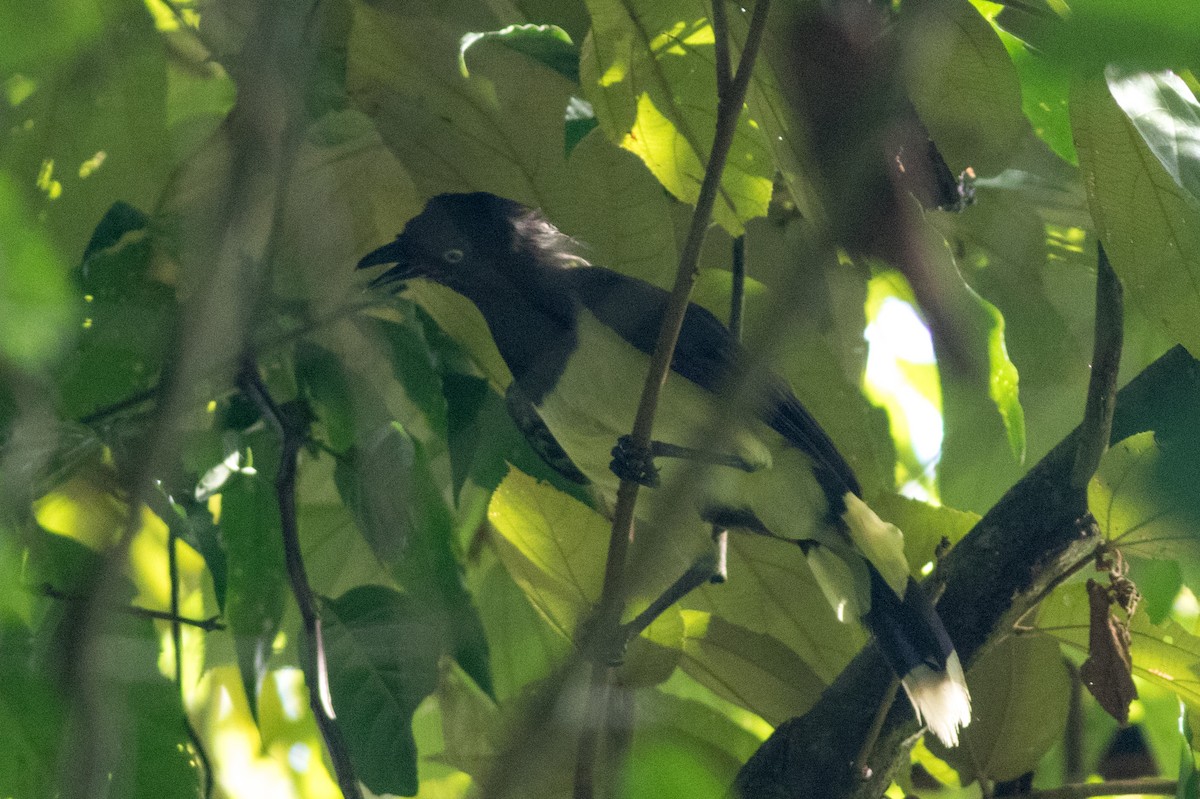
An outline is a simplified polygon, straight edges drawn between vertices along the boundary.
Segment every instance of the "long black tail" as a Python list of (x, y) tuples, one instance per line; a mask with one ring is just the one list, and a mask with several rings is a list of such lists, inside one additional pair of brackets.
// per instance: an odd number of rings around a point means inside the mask
[(959, 730), (970, 722), (970, 699), (960, 661), (951, 641), (926, 592), (915, 580), (909, 578), (903, 597), (897, 595), (873, 566), (868, 564), (871, 582), (871, 608), (863, 620), (875, 636), (882, 652), (901, 681), (918, 717), (947, 746), (957, 746)]

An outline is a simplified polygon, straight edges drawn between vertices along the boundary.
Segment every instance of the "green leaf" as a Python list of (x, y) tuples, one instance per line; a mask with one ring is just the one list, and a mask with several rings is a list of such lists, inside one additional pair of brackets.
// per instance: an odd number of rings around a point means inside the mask
[(424, 448), (395, 423), (362, 435), (363, 442), (335, 467), (335, 478), (341, 495), (354, 514), (360, 528), (378, 559), (389, 566), (395, 578), (429, 613), (441, 617), (453, 635), (450, 651), (486, 691), (491, 689), (486, 644), (476, 610), (464, 586), (455, 546), (453, 519), (441, 491), (431, 475)]
[[(49, 58), (26, 64), (20, 73), (34, 88), (15, 111), (6, 127), (0, 169), (13, 176), (31, 210), (43, 223), (57, 250), (73, 258), (83, 251), (95, 223), (117, 198), (141, 208), (153, 208), (171, 170), (165, 112), (168, 87), (164, 37), (158, 34), (145, 4), (139, 0), (115, 0), (95, 5), (91, 11), (67, 12), (56, 3), (45, 11), (53, 16), (25, 20), (25, 10), (7, 4), (2, 37), (19, 53), (36, 44)], [(52, 26), (44, 36), (22, 41), (14, 39), (54, 22), (63, 22), (63, 39)]]
[(1200, 772), (1197, 768), (1196, 754), (1193, 744), (1193, 736), (1192, 721), (1195, 711), (1185, 706), (1181, 708), (1182, 717), (1180, 721), (1180, 727), (1182, 731), (1180, 751), (1180, 766), (1178, 778), (1178, 788), (1176, 794), (1176, 799), (1197, 799), (1200, 795)]
[(882, 519), (899, 527), (904, 533), (904, 545), (905, 555), (914, 576), (919, 579), (926, 574), (925, 567), (934, 563), (936, 551), (945, 537), (952, 545), (961, 540), (982, 517), (976, 514), (957, 510), (947, 506), (933, 505), (896, 494), (884, 494), (871, 498), (870, 506)]
[[(718, 585), (708, 584), (700, 586), (681, 601), (681, 607), (711, 614), (722, 621), (777, 640), (794, 654), (827, 685), (861, 648), (865, 640), (864, 630), (852, 619), (839, 620), (815, 580), (799, 547), (794, 544), (757, 536), (734, 534), (728, 540), (728, 581)], [(694, 561), (696, 554), (684, 551), (646, 555), (635, 549), (630, 578), (639, 596), (654, 597)], [(639, 526), (639, 538), (643, 541), (660, 537), (662, 532), (644, 524)]]
[(576, 500), (514, 469), (497, 488), (489, 506), (488, 518), (499, 534), (496, 540), (498, 553), (506, 568), (534, 606), (561, 635), (571, 641), (578, 625), (590, 612), (594, 603), (599, 599), (610, 529), (605, 519)]
[(325, 430), (329, 446), (337, 452), (345, 452), (354, 445), (356, 437), (355, 422), (355, 403), (350, 384), (337, 358), (330, 351), (302, 340), (297, 346), (295, 366), (297, 387), (312, 406)]
[(88, 252), (79, 269), (77, 290), (81, 296), (81, 328), (76, 348), (61, 366), (60, 389), (66, 414), (78, 417), (152, 387), (157, 380), (167, 349), (173, 340), (178, 310), (174, 290), (152, 277), (154, 246), (145, 216), (123, 203), (116, 203), (109, 209), (93, 231)]
[(1071, 114), (1092, 217), (1113, 267), (1122, 280), (1131, 303), (1194, 354), (1200, 352), (1200, 328), (1195, 323), (1200, 314), (1200, 208), (1176, 182), (1151, 151), (1137, 128), (1113, 99), (1108, 85), (1100, 80), (1078, 81), (1071, 91)]
[(567, 156), (571, 155), (574, 149), (590, 132), (599, 126), (592, 105), (579, 97), (572, 97), (569, 101), (564, 117), (564, 151)]
[(902, 5), (902, 19), (908, 27), (905, 72), (909, 96), (933, 139), (955, 175), (971, 166), (978, 175), (994, 175), (1008, 166), (1014, 151), (1030, 129), (1021, 111), (1022, 88), (1011, 60), (992, 26), (968, 0), (922, 0)]
[[(1175, 694), (1184, 702), (1192, 706), (1200, 705), (1200, 638), (1170, 619), (1162, 625), (1153, 625), (1144, 613), (1135, 613), (1130, 622), (1133, 674)], [(1050, 635), (1079, 652), (1087, 653), (1089, 644), (1089, 632), (1087, 598), (1081, 583), (1071, 583), (1059, 589), (1042, 603), (1037, 629)]]
[(379, 586), (364, 586), (350, 591), (338, 598), (322, 600), (326, 654), (333, 705), (358, 777), (373, 793), (412, 796), (418, 792), (417, 753), (412, 731), (412, 716), (424, 698), (436, 689), (438, 681), (437, 662), (444, 645), (442, 625), (430, 622), (429, 617), (412, 598)]
[(446, 762), (479, 780), (484, 780), (493, 772), (497, 757), (504, 747), (504, 728), (500, 708), (468, 676), (453, 664), (444, 661), (440, 670), (437, 692), (442, 721), (442, 728), (445, 750), (442, 756)]
[[(696, 203), (716, 124), (717, 97), (712, 34), (706, 5), (690, 0), (619, 2), (612, 0), (588, 0), (593, 28), (584, 43), (580, 69), (582, 86), (608, 139), (639, 156), (666, 189), (683, 202)], [(744, 111), (736, 129), (713, 219), (733, 235), (741, 234), (744, 221), (766, 214), (775, 168), (757, 123)]]
[(1049, 145), (1058, 156), (1072, 164), (1079, 164), (1073, 141), (1068, 108), (1069, 75), (1058, 66), (1005, 30), (997, 28), (998, 33), (1011, 58), (1019, 79), (1022, 109), (1037, 136)]
[(805, 712), (817, 701), (827, 684), (797, 655), (770, 635), (753, 632), (708, 613), (686, 609), (683, 613), (686, 631), (682, 666), (685, 672), (720, 696), (753, 712), (775, 725)]
[[(464, 79), (455, 65), (463, 29), (444, 20), (424, 19), (419, 27), (406, 17), (366, 4), (356, 4), (350, 47), (347, 87), (355, 103), (373, 117), (380, 136), (415, 184), (406, 189), (393, 185), (367, 186), (368, 196), (378, 209), (388, 209), (378, 239), (393, 237), (400, 222), (419, 213), (427, 197), (445, 191), (486, 190), (542, 209), (560, 229), (586, 243), (585, 256), (593, 262), (661, 284), (675, 272), (676, 249), (667, 200), (658, 184), (633, 155), (611, 146), (602, 135), (589, 134), (566, 155), (564, 151), (564, 110), (580, 87), (553, 70), (495, 41), (480, 41), (471, 48), (471, 76)], [(475, 355), (479, 355), (471, 338), (457, 335), (469, 303), (428, 308), (439, 323)], [(500, 389), (508, 383), (495, 377), (507, 370), (484, 369)], [(481, 322), (474, 328), (487, 336)], [(425, 292), (412, 294), (425, 302)]]
[(579, 51), (567, 33), (556, 25), (521, 24), (508, 26), (497, 31), (466, 33), (461, 40), (459, 54), (459, 68), (465, 78), (469, 76), (466, 54), (473, 45), (481, 41), (497, 41), (535, 60), (574, 82), (579, 81)]
[(338, 461), (335, 474), (340, 493), (357, 520), (360, 528), (378, 559), (392, 568), (398, 580), (415, 591), (434, 576), (425, 571), (431, 559), (440, 560), (435, 552), (449, 546), (452, 527), (449, 511), (431, 479), (418, 444), (398, 425), (392, 424), (377, 430), (374, 436), (363, 441), (349, 456)]
[(518, 695), (529, 685), (550, 676), (554, 668), (571, 650), (571, 643), (548, 625), (501, 563), (493, 562), (473, 586), (482, 623), (488, 637), (490, 660), (497, 700), (504, 702)]
[(728, 777), (723, 784), (732, 784), (736, 770), (751, 757), (763, 742), (763, 737), (745, 728), (727, 714), (709, 704), (659, 690), (640, 692), (637, 697), (638, 728), (635, 739), (635, 751), (642, 741), (666, 738), (688, 743), (691, 750), (711, 766), (726, 771)]
[[(1200, 587), (1196, 565), (1200, 554), (1200, 501), (1195, 492), (1193, 477), (1200, 462), (1200, 442), (1172, 436), (1160, 443), (1155, 433), (1149, 431), (1131, 436), (1112, 447), (1103, 457), (1099, 468), (1088, 487), (1088, 504), (1108, 542), (1124, 554), (1164, 564), (1174, 563), (1189, 586)], [(1170, 605), (1175, 596), (1155, 593), (1153, 581), (1144, 588), (1153, 603)], [(1153, 613), (1156, 620), (1161, 619), (1161, 609)]]
[(66, 60), (100, 34), (103, 26), (103, 16), (101, 7), (90, 5), (81, 6), (68, 0), (55, 0), (41, 6), (36, 14), (23, 13), (28, 10), (8, 3), (0, 8), (0, 74), (9, 75)]
[(990, 320), (986, 336), (989, 369), (988, 394), (999, 411), (1003, 421), (1011, 451), (1018, 463), (1024, 460), (1026, 448), (1024, 413), (1018, 394), (1018, 370), (1008, 355), (1005, 340), (1005, 324), (1003, 315), (996, 307), (979, 296), (978, 301)]
[(220, 529), (228, 551), (229, 567), (225, 616), (234, 639), (240, 673), (252, 713), (257, 713), (258, 696), (268, 667), (275, 637), (280, 628), (287, 599), (282, 538), (277, 499), (271, 479), (273, 471), (271, 459), (262, 457), (269, 447), (255, 448), (257, 474), (237, 473), (224, 487), (221, 494)]
[(411, 318), (403, 325), (373, 318), (368, 324), (368, 333), (377, 335), (385, 345), (392, 364), (392, 373), (403, 387), (409, 400), (424, 414), (433, 436), (443, 440), (448, 437), (447, 402), (441, 376), (438, 371), (438, 354), (415, 318)]
[(621, 796), (632, 799), (718, 799), (728, 795), (728, 783), (694, 746), (694, 742), (686, 740), (672, 740), (665, 738), (657, 740), (643, 740), (633, 756), (627, 760), (621, 778)]
[(42, 226), (35, 224), (21, 193), (9, 175), (0, 171), (0, 238), (5, 243), (0, 250), (0, 358), (24, 370), (40, 366), (60, 353), (67, 338), (73, 305), (68, 292), (63, 262), (52, 241)]
[(0, 782), (6, 794), (16, 799), (32, 799), (54, 795), (59, 753), (66, 727), (67, 709), (58, 688), (47, 674), (35, 670), (29, 631), (5, 618), (0, 621), (0, 682), (5, 686), (0, 695), (0, 725), (5, 731), (6, 746), (0, 748)]
[(1048, 636), (1011, 636), (984, 652), (972, 665), (967, 675), (972, 701), (972, 723), (962, 731), (964, 750), (955, 762), (965, 759), (970, 774), (996, 781), (1010, 780), (1035, 769), (1042, 757), (1062, 735), (1066, 724), (1070, 691), (1070, 677), (1057, 641)]
[(1198, 44), (1196, 32), (1200, 23), (1200, 10), (1188, 0), (1163, 0), (1147, 5), (1133, 5), (1116, 0), (1072, 0), (1069, 4), (1056, 2), (1031, 9), (1028, 3), (1012, 4), (999, 17), (1000, 23), (1054, 61), (1068, 67), (1076, 74), (1092, 74), (1115, 62), (1145, 69), (1157, 69), (1186, 63), (1194, 57)]
[(178, 500), (165, 494), (159, 486), (157, 491), (147, 493), (146, 506), (167, 525), (176, 538), (186, 543), (198, 552), (204, 560), (212, 580), (216, 600), (220, 609), (224, 611), (228, 582), (228, 552), (221, 532), (207, 506), (185, 495)]
[(1128, 576), (1134, 583), (1143, 598), (1138, 610), (1144, 610), (1152, 624), (1161, 624), (1173, 610), (1174, 604), (1185, 582), (1179, 561), (1172, 559), (1147, 558), (1127, 554)]
[(1193, 202), (1200, 199), (1200, 153), (1196, 149), (1197, 139), (1200, 135), (1200, 104), (1186, 83), (1177, 75), (1168, 71), (1152, 73), (1136, 72), (1110, 67), (1106, 73), (1110, 93), (1141, 136), (1146, 145), (1177, 185), (1185, 190)]
[[(982, 498), (974, 486), (962, 485), (976, 476), (970, 470), (981, 447), (988, 447), (998, 440), (1007, 444), (1008, 451), (1019, 464), (1024, 458), (1026, 446), (1024, 414), (1019, 395), (1017, 368), (1007, 353), (1004, 332), (1004, 319), (1000, 311), (966, 284), (948, 244), (936, 224), (942, 213), (926, 213), (921, 231), (928, 270), (925, 291), (938, 297), (941, 324), (933, 332), (941, 382), (945, 433), (939, 482), (946, 500), (959, 507), (975, 509)], [(966, 461), (965, 474), (955, 472), (959, 457)], [(906, 283), (898, 273), (893, 280), (900, 286)]]

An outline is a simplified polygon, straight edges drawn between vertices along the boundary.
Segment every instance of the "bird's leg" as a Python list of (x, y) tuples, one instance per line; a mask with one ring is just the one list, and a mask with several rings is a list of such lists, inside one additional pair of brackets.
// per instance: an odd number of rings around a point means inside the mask
[(697, 462), (733, 468), (748, 472), (756, 471), (756, 467), (736, 455), (677, 445), (659, 441), (652, 441), (648, 449), (638, 449), (630, 436), (620, 436), (611, 454), (613, 458), (610, 467), (618, 477), (634, 481), (646, 487), (657, 487), (659, 483), (659, 472), (653, 460), (658, 457), (686, 459)]
[(715, 551), (699, 556), (688, 569), (644, 610), (628, 623), (623, 626), (624, 640), (628, 642), (645, 630), (659, 616), (693, 590), (707, 582), (716, 583), (723, 583), (727, 577), (726, 567), (727, 551), (727, 530), (713, 524), (713, 538), (717, 545)]
[(662, 457), (686, 459), (698, 462), (734, 468), (747, 472), (754, 472), (757, 468), (739, 457), (735, 455), (694, 448), (685, 447), (664, 442), (651, 441), (651, 454), (655, 457)]

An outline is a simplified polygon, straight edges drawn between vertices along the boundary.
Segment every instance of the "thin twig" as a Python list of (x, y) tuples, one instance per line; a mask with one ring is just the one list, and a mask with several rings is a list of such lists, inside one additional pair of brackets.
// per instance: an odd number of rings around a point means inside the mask
[(280, 438), (281, 448), (276, 487), (286, 565), (290, 585), (301, 615), (304, 635), (301, 648), (302, 664), (309, 695), (309, 704), (333, 764), (337, 781), (346, 799), (361, 799), (362, 794), (340, 729), (336, 722), (329, 691), (321, 622), (315, 593), (309, 583), (301, 551), (296, 513), (295, 490), (297, 459), (304, 440), (304, 431), (276, 405), (252, 361), (246, 360), (238, 376), (238, 384), (253, 401)]
[(704, 557), (698, 558), (688, 570), (660, 595), (643, 611), (632, 620), (623, 626), (623, 639), (627, 642), (639, 635), (664, 612), (693, 590), (709, 581), (716, 571), (717, 557), (711, 553)]
[(732, 247), (732, 266), (729, 329), (733, 337), (740, 340), (742, 331), (744, 307), (745, 283), (746, 274), (745, 269), (745, 234), (734, 239)]
[[(381, 307), (393, 301), (390, 297), (375, 297), (368, 300), (345, 304), (329, 314), (306, 321), (294, 329), (275, 336), (252, 342), (252, 349), (260, 354), (269, 353), (286, 346), (327, 325), (339, 321), (344, 318), (375, 307)], [(78, 419), (79, 424), (90, 426), (151, 400), (156, 400), (164, 389), (165, 378), (155, 385), (139, 391), (131, 395), (99, 408)], [(223, 361), (222, 365), (236, 362), (232, 356), (228, 361)]]
[(1176, 795), (1178, 788), (1178, 780), (1156, 778), (1142, 778), (1138, 779), (1114, 780), (1095, 783), (1083, 783), (1064, 785), (1057, 788), (1033, 791), (1019, 795), (1024, 799), (1086, 799), (1090, 797), (1133, 795)]
[[(657, 406), (679, 336), (697, 270), (700, 251), (711, 217), (723, 172), (765, 27), (770, 0), (757, 0), (736, 74), (731, 82), (729, 94), (718, 98), (716, 130), (699, 195), (640, 400), (631, 436), (635, 448), (644, 451), (649, 447)], [(634, 534), (634, 513), (640, 485), (630, 480), (622, 480), (618, 492), (597, 619), (600, 651), (594, 654), (593, 685), (585, 718), (587, 725), (580, 741), (575, 783), (575, 799), (590, 799), (594, 792), (594, 763), (607, 700), (606, 686), (610, 677), (613, 644), (620, 645), (619, 624), (624, 607), (627, 558), (630, 543)]]
[(1121, 283), (1110, 264), (1101, 243), (1098, 248), (1094, 345), (1090, 378), (1084, 418), (1081, 427), (1071, 481), (1072, 487), (1078, 490), (1084, 489), (1100, 465), (1100, 461), (1109, 444), (1123, 339), (1123, 291)]
[(175, 671), (174, 676), (180, 700), (181, 718), (184, 729), (192, 748), (201, 764), (203, 787), (203, 796), (207, 799), (211, 799), (213, 787), (213, 779), (210, 759), (198, 733), (192, 724), (187, 711), (187, 703), (183, 675), (182, 628), (179, 604), (179, 575), (177, 545), (178, 537), (174, 526), (169, 526), (167, 545), (170, 588), (171, 632), (174, 654)]
[(122, 399), (98, 409), (82, 417), (78, 420), (80, 424), (89, 426), (110, 417), (155, 398), (159, 392), (161, 383), (142, 390)]
[[(225, 625), (220, 620), (220, 616), (215, 616), (201, 620), (179, 616), (171, 612), (154, 610), (137, 606), (118, 604), (110, 607), (115, 612), (141, 618), (172, 622), (197, 628), (209, 632), (225, 629)], [(61, 601), (72, 602), (90, 602), (90, 598), (86, 596), (67, 593), (47, 583), (45, 583), (35, 588), (31, 587), (29, 590), (41, 596)]]
[(712, 9), (711, 26), (714, 38), (714, 49), (716, 72), (717, 94), (720, 102), (726, 98), (732, 83), (732, 64), (730, 52), (728, 24), (724, 0), (712, 0)]
[(887, 715), (894, 703), (901, 683), (899, 679), (893, 676), (885, 693), (880, 703), (871, 727), (855, 760), (854, 767), (855, 774), (860, 775), (862, 779), (867, 779), (871, 776), (869, 771), (868, 760), (880, 735)]

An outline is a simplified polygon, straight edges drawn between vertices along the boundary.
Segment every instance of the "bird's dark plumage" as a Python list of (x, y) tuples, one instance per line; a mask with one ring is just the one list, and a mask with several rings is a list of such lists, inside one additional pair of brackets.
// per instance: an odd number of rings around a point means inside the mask
[[(536, 211), (487, 193), (436, 196), (395, 241), (363, 257), (359, 267), (394, 264), (371, 284), (395, 289), (409, 279), (428, 278), (464, 295), (479, 309), (514, 379), (509, 408), (524, 433), (561, 468), (564, 463), (611, 498), (618, 484), (608, 465), (610, 449), (629, 429), (668, 300), (667, 292), (649, 283), (589, 264), (573, 253), (572, 242)], [(970, 717), (969, 700), (958, 658), (927, 596), (909, 575), (899, 529), (882, 521), (862, 502), (860, 485), (833, 442), (780, 378), (771, 376), (763, 384), (751, 417), (728, 436), (728, 457), (707, 466), (705, 491), (695, 508), (699, 518), (798, 542), (830, 603), (863, 618), (895, 669), (917, 711), (944, 742), (953, 744)], [(740, 344), (709, 311), (689, 304), (655, 424), (655, 439), (685, 448), (704, 449), (703, 435), (721, 392), (742, 381), (745, 358)], [(648, 491), (649, 503), (668, 494)]]

